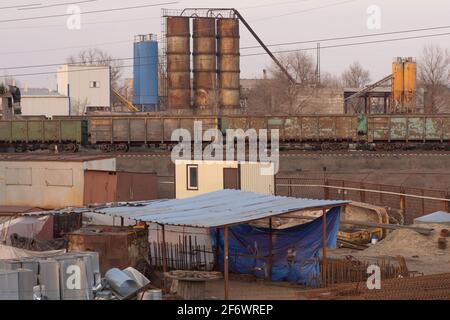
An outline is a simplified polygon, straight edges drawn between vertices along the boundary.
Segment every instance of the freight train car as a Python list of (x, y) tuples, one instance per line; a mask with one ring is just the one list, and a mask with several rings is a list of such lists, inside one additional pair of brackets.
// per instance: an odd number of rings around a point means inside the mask
[(227, 116), (221, 118), (221, 128), (223, 133), (226, 134), (226, 130), (231, 129), (239, 129), (246, 130), (252, 128), (257, 130), (266, 129), (270, 134), (270, 130), (275, 129), (279, 129), (280, 142), (285, 143), (296, 143), (308, 145), (317, 148), (326, 148), (335, 149), (348, 148), (350, 142), (358, 142), (361, 138), (358, 134), (358, 127), (359, 123), (358, 116), (346, 115), (312, 115), (310, 116), (286, 116), (274, 117), (270, 116), (262, 117), (255, 117), (249, 116), (245, 117), (239, 116)]
[(88, 144), (88, 124), (86, 120), (74, 119), (55, 120), (39, 119), (28, 120), (26, 119), (18, 119), (16, 120), (0, 120), (0, 145), (11, 147), (15, 147), (16, 151), (32, 151), (38, 149), (45, 149), (49, 148), (53, 150), (56, 146), (60, 150), (70, 151), (74, 152), (78, 150), (79, 146)]
[(114, 151), (127, 151), (130, 146), (137, 145), (162, 144), (172, 144), (172, 134), (174, 130), (182, 128), (188, 130), (191, 134), (192, 140), (194, 137), (194, 125), (195, 121), (202, 121), (202, 126), (204, 131), (212, 128), (219, 129), (218, 124), (218, 118), (213, 116), (197, 117), (183, 116), (185, 117), (169, 116), (157, 116), (109, 117), (100, 116), (98, 117), (89, 117), (89, 123), (90, 145), (99, 147), (102, 150), (107, 152)]
[(147, 116), (131, 115), (133, 116), (97, 116), (75, 117), (56, 117), (52, 120), (40, 119), (20, 119), (9, 121), (0, 121), (0, 145), (15, 146), (18, 152), (59, 146), (59, 150), (75, 151), (81, 146), (88, 148), (97, 148), (107, 152), (117, 151), (126, 152), (130, 146), (146, 146), (162, 144), (171, 145), (173, 130), (181, 128), (185, 129), (194, 137), (194, 121), (201, 121), (203, 131), (210, 129), (219, 129), (225, 135), (229, 129), (256, 130), (267, 129), (270, 136), (270, 129), (279, 129), (280, 147), (313, 150), (333, 150), (362, 149), (381, 150), (430, 149), (443, 150), (450, 149), (450, 115), (315, 115), (293, 116), (182, 116), (151, 115)]

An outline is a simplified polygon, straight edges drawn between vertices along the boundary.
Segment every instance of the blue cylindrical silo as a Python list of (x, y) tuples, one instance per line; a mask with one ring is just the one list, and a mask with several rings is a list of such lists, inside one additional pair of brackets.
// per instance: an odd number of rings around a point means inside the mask
[(154, 34), (136, 36), (134, 46), (134, 85), (133, 104), (139, 109), (144, 112), (154, 111), (157, 109), (158, 101), (158, 43)]

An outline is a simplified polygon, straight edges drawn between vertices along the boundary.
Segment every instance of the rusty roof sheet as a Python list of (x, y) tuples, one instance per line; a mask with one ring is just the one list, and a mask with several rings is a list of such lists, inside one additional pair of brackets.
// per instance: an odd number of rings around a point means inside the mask
[(75, 154), (67, 155), (60, 155), (38, 154), (0, 154), (0, 161), (36, 161), (43, 162), (47, 161), (82, 162), (99, 160), (115, 158), (114, 156), (96, 155), (79, 155)]
[(169, 225), (209, 228), (244, 223), (307, 209), (317, 209), (341, 206), (349, 203), (345, 201), (339, 201), (293, 198), (278, 196), (270, 196), (236, 190), (223, 190), (185, 199), (160, 200), (93, 209), (91, 212), (127, 218), (139, 221)]

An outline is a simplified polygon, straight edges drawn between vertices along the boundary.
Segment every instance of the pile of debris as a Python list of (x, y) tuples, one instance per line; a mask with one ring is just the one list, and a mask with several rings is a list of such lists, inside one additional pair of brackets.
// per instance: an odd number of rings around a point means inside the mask
[(448, 235), (448, 225), (432, 224), (426, 226), (433, 229), (429, 235), (420, 234), (414, 230), (402, 229), (396, 230), (392, 232), (383, 240), (363, 251), (354, 254), (358, 256), (371, 257), (389, 257), (404, 256), (408, 261), (408, 265), (426, 274), (430, 274), (448, 272), (448, 263), (450, 263), (450, 249), (447, 245)]
[(123, 270), (111, 269), (106, 274), (104, 279), (101, 276), (98, 252), (71, 252), (55, 256), (0, 260), (0, 300), (120, 300), (135, 299), (156, 300), (162, 298), (162, 291), (150, 284), (150, 282), (145, 276), (135, 269), (130, 267)]

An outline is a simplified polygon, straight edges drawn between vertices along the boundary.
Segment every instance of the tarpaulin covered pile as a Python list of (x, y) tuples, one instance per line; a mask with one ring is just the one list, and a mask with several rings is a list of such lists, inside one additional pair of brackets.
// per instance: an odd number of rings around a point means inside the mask
[[(272, 229), (272, 281), (286, 281), (309, 285), (315, 284), (320, 274), (318, 257), (320, 256), (322, 247), (322, 217), (311, 222), (286, 229)], [(258, 228), (245, 224), (229, 227), (229, 272), (240, 274), (252, 274), (259, 278), (267, 278), (269, 270), (269, 254), (270, 230), (266, 228)], [(341, 208), (337, 207), (330, 210), (327, 214), (327, 248), (335, 248), (339, 226)], [(217, 249), (217, 239), (218, 241), (219, 259), (218, 263), (223, 272), (223, 246), (224, 242), (223, 229), (215, 229), (212, 233), (213, 244)]]

